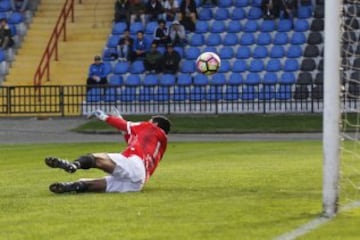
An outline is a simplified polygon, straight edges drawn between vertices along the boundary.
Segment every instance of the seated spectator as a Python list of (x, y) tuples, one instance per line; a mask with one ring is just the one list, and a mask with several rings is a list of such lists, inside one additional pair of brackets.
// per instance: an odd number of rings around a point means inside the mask
[[(211, 4), (214, 6), (217, 6), (218, 3), (217, 2), (219, 1), (215, 0), (211, 0)], [(202, 0), (201, 3), (201, 5), (207, 5), (209, 1), (210, 0)]]
[(133, 56), (132, 61), (134, 61), (139, 58), (142, 59), (145, 57), (146, 53), (149, 49), (150, 48), (150, 44), (148, 40), (144, 37), (144, 32), (142, 31), (138, 31), (135, 40), (134, 38), (133, 51)]
[(149, 0), (147, 3), (146, 8), (147, 20), (148, 22), (153, 21), (157, 21), (161, 19), (162, 17), (163, 12), (164, 14), (164, 9), (160, 1), (158, 0)]
[(130, 2), (129, 10), (130, 16), (130, 24), (136, 21), (141, 21), (144, 27), (146, 22), (145, 19), (145, 4), (141, 1), (143, 0), (133, 0), (131, 1)]
[(187, 30), (191, 32), (194, 32), (195, 30), (195, 23), (197, 19), (197, 9), (195, 0), (183, 0), (180, 5), (180, 14), (179, 16), (180, 22), (185, 28)]
[(103, 62), (102, 61), (100, 56), (95, 56), (94, 59), (94, 63), (91, 64), (89, 68), (87, 82), (87, 91), (88, 91), (95, 85), (103, 85), (107, 84), (107, 78), (105, 66)]
[(180, 22), (176, 20), (174, 21), (173, 21), (171, 26), (170, 27), (170, 31), (169, 36), (172, 44), (176, 46), (176, 45), (180, 46), (184, 46), (185, 45), (187, 41), (186, 36), (186, 32), (184, 26), (179, 23)]
[(158, 27), (155, 28), (153, 35), (153, 41), (158, 45), (166, 45), (169, 41), (169, 34), (167, 26), (166, 28), (166, 24), (165, 20), (162, 19), (158, 21)]
[(10, 2), (11, 6), (11, 10), (15, 12), (18, 12), (22, 14), (24, 18), (27, 23), (30, 22), (32, 15), (31, 11), (29, 11), (30, 7), (30, 2), (32, 1), (24, 0), (11, 0)]
[(169, 43), (165, 52), (163, 55), (163, 60), (162, 58), (163, 66), (163, 73), (166, 73), (175, 74), (178, 72), (179, 68), (179, 64), (181, 60), (181, 58), (178, 52), (173, 49), (173, 45), (170, 43)]
[(298, 4), (297, 1), (298, 0), (282, 0), (280, 6), (280, 12), (282, 12), (282, 16), (285, 18), (293, 19), (296, 13)]
[(118, 55), (117, 56), (118, 60), (123, 61), (131, 61), (133, 54), (133, 45), (134, 41), (130, 34), (129, 30), (125, 30), (122, 37), (120, 38), (118, 43), (117, 50)]
[(263, 17), (266, 19), (271, 19), (278, 18), (279, 16), (280, 7), (281, 1), (279, 0), (262, 0), (261, 7), (263, 13)]
[(0, 48), (4, 50), (5, 50), (14, 46), (14, 41), (12, 38), (11, 30), (10, 27), (5, 18), (1, 18), (3, 19), (0, 19)]
[(130, 4), (128, 0), (116, 0), (115, 3), (115, 11), (114, 22), (126, 22), (129, 28), (130, 21), (130, 17), (129, 8)]
[(150, 51), (147, 52), (143, 61), (145, 70), (146, 70), (148, 74), (150, 72), (153, 73), (160, 73), (162, 68), (162, 54), (158, 50), (157, 48), (158, 46), (154, 41), (151, 46), (151, 47)]
[(167, 21), (174, 21), (177, 17), (176, 18), (178, 11), (179, 13), (179, 4), (177, 0), (164, 0), (162, 4), (165, 12), (163, 15), (163, 19), (164, 19)]

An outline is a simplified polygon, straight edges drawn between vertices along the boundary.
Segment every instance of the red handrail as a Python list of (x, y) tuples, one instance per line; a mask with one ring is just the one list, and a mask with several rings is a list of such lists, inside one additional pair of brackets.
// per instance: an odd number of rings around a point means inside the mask
[(50, 81), (50, 62), (53, 55), (55, 52), (55, 61), (58, 61), (58, 46), (59, 38), (63, 32), (63, 41), (66, 41), (66, 23), (70, 13), (71, 15), (71, 22), (74, 22), (74, 0), (66, 0), (58, 18), (58, 19), (51, 35), (48, 42), (36, 71), (33, 79), (34, 83), (34, 86), (41, 86), (43, 77), (44, 77), (45, 73), (47, 81)]

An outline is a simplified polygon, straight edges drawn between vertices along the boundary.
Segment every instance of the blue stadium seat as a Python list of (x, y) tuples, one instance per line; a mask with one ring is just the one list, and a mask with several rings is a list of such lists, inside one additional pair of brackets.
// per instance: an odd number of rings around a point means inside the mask
[(253, 58), (266, 58), (268, 56), (268, 52), (267, 47), (263, 46), (256, 46), (253, 51), (253, 55), (252, 53)]
[(11, 11), (11, 6), (10, 1), (0, 1), (0, 12), (7, 12)]
[(293, 33), (290, 39), (290, 43), (294, 45), (301, 45), (305, 43), (306, 41), (306, 37), (304, 33), (302, 32), (293, 32)]
[(208, 89), (206, 98), (208, 99), (206, 100), (214, 101), (223, 99), (223, 90), (226, 79), (225, 74), (221, 73), (216, 73), (218, 74), (213, 75), (211, 80), (210, 82), (210, 86)]
[(283, 58), (285, 55), (285, 50), (283, 46), (281, 45), (273, 45), (270, 50), (269, 57), (274, 58)]
[(240, 8), (245, 7), (246, 7), (250, 4), (249, 1), (250, 0), (234, 0), (234, 5), (237, 7), (242, 7)]
[(263, 14), (262, 10), (260, 9), (262, 8), (256, 7), (252, 7), (248, 10), (247, 17), (249, 19), (254, 19), (256, 20), (262, 18)]
[(252, 33), (257, 31), (258, 29), (258, 24), (256, 20), (247, 20), (244, 25), (243, 30), (245, 32), (247, 32)]
[(159, 84), (162, 86), (174, 86), (176, 81), (176, 76), (173, 74), (164, 74), (160, 77), (159, 82)]
[(221, 48), (220, 47), (219, 53), (219, 57), (222, 59), (230, 59), (234, 57), (234, 51), (233, 47), (229, 46), (225, 46)]
[(241, 59), (247, 59), (251, 57), (251, 49), (247, 46), (241, 46), (237, 48), (236, 53), (236, 58)]
[(129, 68), (130, 73), (135, 74), (140, 74), (145, 72), (145, 68), (142, 60), (137, 60), (133, 62), (132, 62), (130, 66), (130, 70)]
[(264, 20), (260, 25), (259, 30), (262, 32), (271, 32), (275, 31), (276, 27), (276, 25), (274, 20)]
[(103, 61), (104, 67), (104, 74), (108, 75), (112, 73), (113, 69), (112, 63), (108, 61)]
[(288, 100), (292, 99), (292, 86), (289, 84), (283, 85), (285, 84), (280, 84), (282, 85), (279, 85), (276, 91), (276, 99), (281, 100)]
[(158, 84), (158, 79), (157, 75), (153, 74), (149, 74), (145, 76), (142, 84), (140, 88), (139, 93), (138, 100), (141, 101), (149, 101), (154, 100), (155, 90), (155, 88)]
[(122, 75), (112, 74), (113, 75), (109, 76), (108, 83), (109, 85), (120, 86), (124, 83), (123, 77)]
[(198, 101), (205, 100), (206, 96), (206, 87), (208, 83), (208, 78), (206, 75), (200, 74), (196, 74), (194, 77), (194, 85), (191, 87), (190, 92), (190, 100), (194, 101)]
[(114, 35), (122, 35), (127, 28), (127, 24), (124, 22), (117, 22), (119, 23), (114, 23), (112, 27), (112, 32), (110, 32)]
[(184, 101), (188, 99), (189, 95), (189, 90), (192, 83), (192, 78), (190, 74), (185, 73), (179, 73), (177, 79), (177, 83), (174, 88), (173, 99), (175, 101)]
[(296, 81), (296, 77), (294, 73), (292, 72), (283, 72), (281, 75), (280, 80), (279, 78), (279, 83), (282, 84), (294, 84)]
[(119, 98), (119, 97), (121, 93), (121, 88), (119, 87), (110, 87), (106, 89), (104, 99), (105, 102), (115, 102), (120, 99)]
[(261, 79), (259, 73), (251, 72), (247, 74), (245, 80), (244, 78), (244, 83), (248, 85), (257, 85), (261, 83)]
[(160, 86), (156, 89), (154, 99), (156, 101), (169, 101), (170, 99), (170, 93), (171, 89), (175, 84), (176, 79), (175, 75), (171, 74), (163, 74), (160, 78)]
[(19, 12), (12, 12), (8, 18), (7, 17), (8, 23), (9, 24), (20, 24), (24, 22), (24, 18), (23, 14), (22, 14)]
[(242, 30), (242, 26), (240, 22), (236, 20), (230, 20), (227, 25), (227, 28), (226, 29), (228, 33), (238, 33)]
[(312, 15), (312, 9), (310, 7), (304, 6), (300, 6), (297, 10), (297, 17), (301, 19), (307, 19), (311, 17)]
[(252, 0), (251, 5), (251, 6), (260, 8), (262, 5), (262, 0)]
[(272, 37), (270, 33), (266, 32), (263, 32), (259, 33), (256, 40), (256, 44), (261, 45), (270, 45), (272, 42)]
[(251, 72), (260, 72), (264, 70), (264, 64), (263, 60), (259, 59), (255, 59), (251, 60), (251, 61), (249, 65), (249, 69), (247, 69)]
[(309, 30), (310, 26), (307, 20), (305, 19), (296, 19), (294, 22), (294, 31), (299, 32), (305, 32)]
[(237, 59), (233, 62), (232, 67), (232, 72), (241, 73), (247, 71), (248, 67), (247, 62), (247, 60), (239, 59)]
[(120, 96), (120, 100), (124, 102), (132, 102), (136, 100), (137, 96), (137, 88), (140, 86), (141, 82), (140, 76), (137, 74), (130, 74), (126, 76), (124, 84), (125, 86), (122, 88)]
[(292, 30), (292, 21), (288, 19), (281, 19), (278, 21), (277, 30), (279, 32), (288, 32)]
[(237, 73), (231, 73), (229, 76), (228, 81), (227, 79), (227, 84), (230, 85), (240, 85), (244, 84), (243, 74)]
[(181, 72), (184, 73), (189, 73), (191, 74), (195, 72), (196, 70), (195, 65), (195, 61), (191, 60), (183, 60), (181, 66), (180, 64)]
[(114, 48), (106, 48), (103, 50), (102, 57), (103, 61), (112, 61), (116, 59), (117, 54), (118, 54), (116, 49)]
[(280, 60), (278, 59), (270, 59), (267, 63), (265, 69), (268, 72), (277, 72), (281, 70), (282, 70), (282, 65)]
[(284, 45), (288, 43), (289, 41), (289, 37), (287, 33), (285, 32), (277, 32), (274, 37), (273, 42), (274, 45)]
[(210, 32), (215, 33), (221, 33), (226, 31), (226, 26), (224, 22), (225, 21), (219, 20), (215, 20), (215, 22), (214, 20), (210, 26)]
[(240, 45), (246, 45), (244, 46), (253, 45), (255, 42), (255, 38), (253, 34), (254, 33), (245, 32), (247, 33), (243, 33), (240, 38)]
[(302, 47), (301, 49), (300, 45), (290, 45), (288, 49), (287, 48), (287, 52), (286, 57), (289, 58), (298, 58), (302, 56)]
[(184, 53), (184, 48), (180, 46), (175, 46), (174, 49), (174, 51), (178, 52), (181, 58), (183, 58), (185, 54)]
[(91, 88), (87, 93), (86, 98), (86, 102), (98, 102), (102, 100), (101, 92), (102, 90), (103, 89), (99, 88), (94, 87), (96, 88)]
[(238, 7), (234, 9), (233, 10), (230, 15), (230, 19), (235, 20), (242, 20), (246, 18), (246, 13), (244, 9), (245, 8), (239, 7)]
[(213, 18), (213, 14), (211, 8), (201, 8), (198, 12), (198, 18), (199, 20), (208, 21), (212, 19)]
[(139, 31), (144, 31), (144, 27), (141, 21), (137, 21), (130, 24), (130, 34), (134, 35)]
[(222, 44), (226, 46), (234, 46), (238, 44), (238, 38), (237, 34), (233, 33), (226, 33), (224, 36), (223, 41), (222, 39)]
[(275, 86), (273, 85), (263, 85), (259, 90), (258, 96), (259, 94), (259, 100), (271, 100), (275, 98), (276, 94)]
[(205, 33), (209, 31), (209, 26), (208, 21), (202, 20), (197, 20), (195, 26), (195, 33)]
[(266, 72), (263, 77), (262, 83), (265, 85), (274, 85), (278, 82), (278, 78), (277, 73), (273, 72)]
[(286, 59), (283, 66), (283, 70), (287, 72), (294, 72), (298, 70), (299, 70), (299, 64), (297, 60), (298, 59), (294, 59), (288, 58), (290, 59)]
[(209, 46), (217, 46), (221, 44), (222, 43), (222, 39), (220, 34), (216, 33), (210, 33), (207, 37), (205, 41), (205, 43)]
[(218, 51), (217, 47), (213, 46), (206, 46), (204, 47), (202, 52), (211, 52), (218, 53)]
[(199, 56), (201, 52), (199, 48), (197, 47), (187, 47), (186, 46), (185, 51), (184, 57), (189, 60), (194, 59), (195, 59)]
[(222, 8), (227, 8), (232, 6), (233, 5), (233, 1), (231, 0), (222, 0), (218, 2), (218, 6)]
[(229, 17), (230, 16), (228, 8), (224, 8), (218, 7), (215, 11), (213, 17), (216, 20), (227, 20)]
[(151, 21), (147, 23), (145, 27), (145, 34), (149, 34), (152, 35), (157, 27), (158, 27), (158, 23), (155, 21)]
[(120, 35), (110, 35), (107, 41), (106, 46), (108, 48), (116, 48), (118, 44), (120, 37)]
[(254, 100), (258, 98), (258, 93), (257, 86), (251, 85), (245, 85), (242, 89), (241, 99), (245, 101), (250, 101)]
[(220, 68), (219, 68), (218, 72), (221, 73), (225, 73), (230, 71), (231, 69), (232, 68), (230, 63), (229, 60), (223, 59), (221, 62)]
[(238, 85), (227, 85), (226, 84), (225, 89), (224, 99), (230, 101), (238, 100), (240, 96), (240, 92), (239, 87)]
[(197, 33), (193, 33), (195, 34), (192, 34), (190, 38), (189, 45), (194, 46), (201, 46), (205, 44), (205, 39), (203, 34)]
[(124, 74), (128, 72), (130, 67), (130, 66), (129, 62), (119, 62), (115, 64), (113, 71), (114, 74)]

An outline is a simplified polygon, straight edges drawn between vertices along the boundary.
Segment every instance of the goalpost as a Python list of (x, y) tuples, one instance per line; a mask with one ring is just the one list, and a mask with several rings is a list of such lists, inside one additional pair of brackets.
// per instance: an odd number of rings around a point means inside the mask
[(337, 212), (339, 195), (340, 151), (340, 55), (341, 41), (340, 36), (341, 14), (341, 4), (342, 0), (328, 0), (325, 4), (325, 16), (324, 45), (324, 98), (323, 121), (323, 205), (323, 213), (325, 217), (333, 217)]

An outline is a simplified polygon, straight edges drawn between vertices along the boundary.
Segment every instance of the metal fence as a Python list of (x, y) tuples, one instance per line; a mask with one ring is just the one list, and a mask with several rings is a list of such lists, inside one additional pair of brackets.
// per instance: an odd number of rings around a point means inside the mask
[[(98, 108), (108, 111), (113, 107), (117, 107), (124, 114), (204, 114), (257, 113), (312, 113), (323, 112), (322, 86), (316, 85), (257, 85), (253, 86), (245, 85), (206, 85), (198, 86), (192, 85), (182, 86), (178, 85), (172, 86), (161, 86), (157, 85), (147, 86), (99, 86), (88, 89), (83, 85), (72, 85), (70, 86), (43, 86), (39, 87), (29, 86), (6, 86), (0, 87), (0, 114), (12, 116), (24, 115), (71, 116), (77, 116), (84, 115)], [(355, 97), (342, 99), (345, 111), (355, 111), (359, 105), (359, 100)]]

